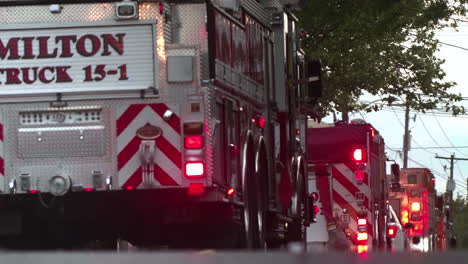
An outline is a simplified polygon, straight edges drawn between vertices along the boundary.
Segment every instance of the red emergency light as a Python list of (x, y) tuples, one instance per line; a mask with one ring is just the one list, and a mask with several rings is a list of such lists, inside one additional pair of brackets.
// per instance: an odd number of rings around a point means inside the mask
[(229, 188), (227, 191), (227, 195), (229, 196), (233, 196), (235, 193), (235, 189), (233, 188)]
[(184, 140), (184, 145), (186, 149), (199, 149), (203, 147), (203, 137), (201, 136), (186, 136)]
[(395, 238), (397, 234), (398, 227), (396, 226), (388, 226), (387, 229), (387, 236), (390, 238)]
[(185, 166), (185, 175), (189, 178), (198, 178), (203, 176), (204, 174), (204, 164), (201, 162), (187, 162)]
[(362, 162), (366, 160), (366, 151), (363, 149), (355, 149), (353, 152), (353, 157), (356, 162)]

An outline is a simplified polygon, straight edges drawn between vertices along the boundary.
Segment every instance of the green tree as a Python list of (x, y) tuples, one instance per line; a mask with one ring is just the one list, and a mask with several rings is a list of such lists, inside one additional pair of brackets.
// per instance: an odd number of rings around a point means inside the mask
[[(467, 0), (450, 1), (442, 0), (314, 0), (307, 0), (305, 8), (297, 15), (304, 31), (300, 42), (311, 59), (319, 59), (322, 63), (324, 91), (320, 102), (325, 112), (335, 111), (345, 113), (358, 110), (377, 111), (385, 104), (389, 104), (402, 99), (410, 103), (412, 109), (423, 111), (440, 107), (455, 114), (464, 113), (464, 108), (452, 104), (462, 99), (459, 94), (450, 93), (448, 89), (456, 83), (443, 81), (445, 74), (440, 65), (445, 61), (434, 57), (440, 43), (434, 38), (434, 32), (446, 26), (456, 26), (456, 20), (450, 18), (456, 15), (465, 14)], [(358, 99), (365, 92), (381, 97), (381, 101), (370, 104), (361, 104)]]
[(453, 205), (453, 213), (454, 219), (453, 228), (454, 232), (457, 236), (457, 242), (458, 248), (468, 248), (468, 204), (466, 200), (462, 197), (458, 196), (456, 200), (454, 200)]

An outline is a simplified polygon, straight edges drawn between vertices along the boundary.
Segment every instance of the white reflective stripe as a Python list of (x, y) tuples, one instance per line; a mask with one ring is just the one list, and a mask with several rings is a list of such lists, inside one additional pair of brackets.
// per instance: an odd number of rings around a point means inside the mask
[[(156, 148), (156, 164), (162, 168), (173, 180), (179, 184), (181, 184), (182, 180), (182, 170), (177, 167), (162, 151)], [(118, 173), (119, 179), (118, 186), (123, 186), (129, 179), (141, 166), (141, 161), (139, 156), (139, 152), (132, 156), (132, 157)], [(156, 177), (157, 172), (155, 172)]]
[[(333, 190), (340, 194), (344, 200), (352, 206), (355, 210), (357, 212), (364, 210), (368, 211), (368, 209), (363, 206), (361, 207), (357, 205), (356, 201), (355, 194), (351, 194), (343, 185), (336, 180), (334, 178), (333, 185)], [(368, 199), (369, 201), (369, 197), (367, 197)], [(335, 200), (334, 203), (336, 203)]]
[[(334, 164), (334, 167), (351, 182), (354, 186), (360, 190), (360, 192), (363, 192), (368, 199), (371, 195), (371, 191), (369, 185), (365, 184), (366, 183), (358, 184), (356, 183), (355, 174), (352, 170), (349, 169), (349, 167), (342, 163), (338, 163), (340, 164)], [(366, 173), (368, 173), (368, 180), (370, 183), (370, 179), (371, 175), (367, 170)], [(354, 193), (353, 196), (355, 195)]]
[(140, 157), (139, 156), (137, 151), (137, 154), (133, 156), (132, 157), (125, 165), (125, 166), (121, 168), (118, 172), (118, 184), (119, 186), (123, 186), (129, 179), (137, 170), (141, 165)]
[[(156, 156), (156, 164), (170, 176), (173, 180), (179, 184), (182, 184), (182, 173), (183, 169), (184, 168), (180, 169), (159, 149), (157, 149)], [(184, 162), (182, 162), (181, 166), (183, 167), (184, 166)], [(155, 177), (156, 175), (157, 171), (156, 173), (155, 171)]]

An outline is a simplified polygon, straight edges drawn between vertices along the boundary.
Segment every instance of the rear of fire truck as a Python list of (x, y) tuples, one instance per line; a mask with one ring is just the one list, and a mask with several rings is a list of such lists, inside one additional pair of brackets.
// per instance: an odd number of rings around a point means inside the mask
[[(308, 143), (309, 185), (312, 180), (319, 190), (320, 212), (324, 216), (328, 231), (328, 247), (332, 250), (351, 250), (359, 252), (382, 249), (384, 248), (386, 235), (386, 219), (387, 212), (385, 204), (385, 185), (386, 181), (384, 143), (383, 139), (377, 131), (369, 124), (362, 123), (358, 124), (338, 123), (331, 127), (309, 128), (308, 135)], [(308, 235), (313, 238), (314, 234), (312, 223)]]
[(428, 169), (424, 168), (410, 168), (401, 170), (399, 180), (399, 187), (390, 189), (389, 194), (389, 202), (394, 208), (398, 208), (397, 213), (403, 226), (406, 226), (406, 231), (411, 243), (409, 247), (410, 250), (427, 252), (436, 250), (437, 246), (437, 223), (435, 202), (436, 198), (435, 185), (433, 181), (434, 177)]
[[(302, 76), (296, 71), (301, 51), (296, 46), (295, 18), (284, 10), (282, 5), (273, 0), (268, 10), (275, 10), (278, 22), (272, 26), (270, 12), (257, 1), (56, 1), (1, 1), (0, 8), (0, 140), (0, 243), (12, 247), (68, 247), (94, 240), (113, 241), (119, 237), (138, 245), (168, 245), (178, 247), (257, 247), (304, 238), (305, 190), (302, 147), (305, 143), (305, 134), (296, 136), (299, 144), (287, 144), (299, 129), (305, 132), (305, 115), (296, 115), (297, 106), (286, 101), (273, 111), (268, 100), (284, 98), (297, 101), (297, 96), (287, 94), (295, 80)], [(291, 72), (274, 74), (274, 62)], [(275, 80), (285, 84), (274, 87)], [(274, 39), (272, 30), (279, 31)]]

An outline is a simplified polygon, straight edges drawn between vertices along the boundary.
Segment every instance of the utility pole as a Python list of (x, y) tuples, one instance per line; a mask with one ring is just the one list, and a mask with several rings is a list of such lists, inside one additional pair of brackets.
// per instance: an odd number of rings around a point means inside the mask
[(410, 105), (408, 101), (406, 101), (405, 121), (405, 129), (403, 141), (403, 169), (406, 169), (408, 165), (408, 161), (409, 143), (409, 117)]
[(454, 171), (454, 161), (457, 160), (461, 160), (468, 161), (468, 159), (466, 158), (455, 158), (455, 155), (453, 154), (452, 153), (450, 157), (440, 157), (437, 155), (436, 154), (436, 158), (441, 159), (445, 159), (450, 160), (450, 171), (449, 180), (447, 184), (447, 192), (449, 193), (450, 205), (451, 207), (452, 203), (451, 205), (453, 198), (453, 191), (455, 187), (453, 171)]
[(448, 211), (449, 213), (447, 219), (447, 227), (446, 225), (447, 230), (447, 234), (449, 234), (450, 240), (451, 241), (455, 238), (451, 223), (453, 223), (453, 192), (455, 188), (454, 175), (453, 176), (454, 166), (454, 161), (457, 160), (463, 160), (467, 161), (468, 159), (464, 158), (455, 158), (455, 157), (454, 153), (453, 155), (452, 153), (450, 157), (440, 157), (436, 154), (436, 158), (441, 159), (446, 159), (450, 160), (450, 172), (449, 179), (447, 183), (446, 195), (444, 196), (448, 198), (448, 207), (449, 205)]

